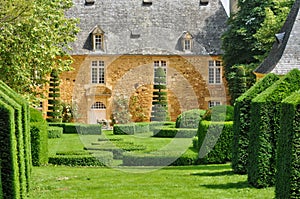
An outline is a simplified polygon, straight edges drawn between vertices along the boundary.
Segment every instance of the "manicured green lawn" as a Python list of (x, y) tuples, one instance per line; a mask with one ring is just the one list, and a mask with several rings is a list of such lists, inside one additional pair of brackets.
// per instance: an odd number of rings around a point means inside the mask
[[(117, 160), (112, 168), (102, 167), (79, 167), (57, 166), (50, 165), (39, 167), (34, 167), (32, 173), (32, 182), (30, 198), (37, 199), (45, 198), (70, 199), (104, 199), (108, 198), (115, 199), (119, 198), (122, 199), (166, 198), (175, 199), (181, 198), (188, 199), (218, 199), (235, 198), (240, 199), (245, 198), (274, 198), (274, 188), (260, 189), (251, 188), (248, 184), (246, 175), (233, 175), (230, 164), (216, 165), (183, 166), (179, 167), (120, 167)], [(80, 137), (78, 134), (64, 134), (61, 139), (49, 139), (49, 155), (55, 155), (56, 152), (69, 151), (75, 150), (76, 151), (83, 150), (84, 146), (97, 142), (99, 138), (104, 139), (120, 139), (119, 144), (123, 142), (133, 142), (138, 145), (142, 145), (147, 147), (144, 151), (155, 151), (171, 142), (172, 138), (152, 138), (146, 134), (139, 137), (122, 135), (113, 135), (111, 131), (106, 131), (100, 137), (96, 135), (92, 135)]]
[(260, 199), (265, 198), (274, 198), (274, 188), (260, 189), (250, 188), (247, 182), (247, 176), (243, 175), (233, 175), (229, 164), (224, 165), (191, 166), (181, 167), (168, 167), (150, 172), (146, 172), (146, 167), (144, 173), (137, 173), (125, 172), (121, 170), (108, 168), (97, 167), (74, 167), (56, 166), (34, 167), (33, 170), (31, 193), (30, 198), (34, 198), (38, 199), (43, 198), (65, 198), (103, 199), (110, 198), (130, 199), (157, 198), (168, 198), (172, 199), (177, 198), (218, 199), (235, 198), (240, 199), (245, 198), (256, 198)]

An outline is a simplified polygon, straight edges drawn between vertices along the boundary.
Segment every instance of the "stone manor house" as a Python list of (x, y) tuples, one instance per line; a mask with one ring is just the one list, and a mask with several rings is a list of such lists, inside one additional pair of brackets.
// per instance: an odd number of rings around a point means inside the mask
[(173, 121), (183, 111), (197, 108), (204, 109), (221, 104), (227, 104), (229, 100), (223, 75), (221, 41), (221, 35), (226, 29), (226, 21), (228, 17), (221, 0), (73, 0), (74, 6), (66, 13), (68, 17), (80, 18), (79, 26), (81, 30), (77, 36), (77, 41), (72, 44), (73, 48), (71, 54), (74, 60), (73, 71), (65, 72), (61, 75), (61, 100), (72, 103), (76, 110), (76, 122), (93, 123), (103, 119), (110, 120), (113, 114), (120, 114), (125, 112), (131, 115), (131, 121), (150, 121), (154, 79), (154, 72), (158, 67), (162, 67), (166, 73), (167, 78), (168, 110)]

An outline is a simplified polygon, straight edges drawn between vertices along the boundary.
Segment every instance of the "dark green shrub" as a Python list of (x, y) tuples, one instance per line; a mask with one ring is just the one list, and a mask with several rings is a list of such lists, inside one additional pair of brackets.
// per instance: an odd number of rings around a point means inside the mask
[(251, 101), (251, 123), (249, 137), (249, 145), (248, 152), (249, 150), (248, 178), (248, 182), (255, 187), (262, 187), (273, 186), (275, 182), (276, 164), (277, 137), (280, 129), (280, 122), (281, 101), (291, 94), (293, 92), (300, 89), (300, 70), (294, 69), (263, 92)]
[(233, 106), (225, 105), (218, 105), (220, 106), (215, 106), (209, 109), (204, 115), (202, 119), (204, 120), (211, 121), (233, 121), (234, 108)]
[(281, 110), (280, 125), (280, 131), (278, 135), (277, 160), (276, 168), (277, 168), (275, 187), (275, 194), (277, 199), (286, 198), (300, 198), (300, 180), (299, 182), (300, 176), (300, 137), (300, 89), (298, 92), (293, 94), (287, 98), (282, 102)]
[(200, 147), (199, 154), (199, 162), (204, 164), (213, 163), (225, 163), (231, 160), (232, 151), (233, 131), (233, 121), (221, 122), (201, 121), (199, 125), (198, 132), (197, 131), (198, 137), (198, 146)]
[(233, 129), (234, 133), (233, 144), (232, 162), (232, 166), (234, 173), (243, 174), (247, 174), (248, 150), (249, 141), (250, 117), (250, 110), (251, 100), (270, 86), (280, 78), (274, 74), (270, 73), (259, 81), (235, 101), (234, 112), (234, 120)]
[(162, 67), (158, 67), (160, 68), (155, 69), (154, 76), (154, 83), (153, 88), (154, 88), (152, 104), (151, 118), (149, 119), (152, 121), (167, 121), (169, 120), (168, 107), (166, 87), (166, 74), (163, 68)]
[(105, 151), (100, 151), (102, 152), (97, 152), (92, 155), (57, 155), (49, 158), (49, 163), (56, 165), (78, 166), (110, 166), (112, 163), (113, 159), (113, 155), (111, 152)]
[(153, 131), (157, 133), (153, 133), (153, 137), (165, 137), (172, 138), (176, 137), (177, 138), (190, 138), (194, 137), (197, 133), (197, 129), (178, 128), (169, 128), (165, 127), (165, 128), (156, 127)]
[(59, 78), (58, 71), (55, 69), (54, 68), (51, 72), (50, 77), (50, 82), (48, 98), (49, 97), (48, 103), (47, 120), (49, 122), (62, 122), (62, 107), (61, 107), (59, 99), (60, 95), (59, 91), (60, 91), (59, 87), (60, 81), (59, 83)]
[(206, 110), (195, 109), (191, 109), (193, 110), (186, 111), (182, 113), (177, 117), (176, 122), (176, 128), (198, 128), (199, 122), (202, 118), (206, 112)]
[(54, 126), (50, 127), (49, 125), (48, 130), (48, 137), (49, 139), (56, 138), (60, 138), (62, 136), (63, 132), (63, 128), (61, 127), (56, 127)]
[(123, 165), (126, 166), (165, 166), (169, 165), (178, 166), (190, 165), (194, 165), (197, 159), (197, 153), (189, 149), (186, 152), (181, 155), (178, 153), (167, 151), (163, 153), (162, 152), (158, 153), (140, 154), (127, 153), (123, 154)]
[(140, 122), (142, 123), (135, 123), (135, 133), (143, 133), (150, 132), (149, 123), (143, 122), (144, 123)]
[(113, 134), (116, 135), (133, 135), (135, 132), (135, 124), (133, 123), (129, 123), (131, 124), (115, 124), (113, 128)]
[(48, 127), (46, 123), (37, 122), (33, 122), (29, 124), (31, 125), (31, 129), (31, 131), (30, 129), (31, 135), (32, 157), (32, 164), (35, 166), (39, 166), (44, 165), (48, 163), (48, 134), (47, 127)]
[(15, 126), (14, 109), (10, 106), (5, 103), (0, 99), (0, 142), (1, 148), (0, 146), (1, 174), (1, 180), (2, 184), (3, 198), (20, 198), (20, 188), (19, 169), (17, 152), (16, 147), (17, 149), (17, 139), (15, 133)]
[(87, 135), (101, 135), (102, 133), (102, 128), (100, 124), (82, 124), (79, 126), (79, 130), (80, 134)]
[(79, 130), (81, 124), (77, 123), (64, 123), (63, 128), (64, 128), (64, 132), (62, 133), (67, 134), (77, 134)]

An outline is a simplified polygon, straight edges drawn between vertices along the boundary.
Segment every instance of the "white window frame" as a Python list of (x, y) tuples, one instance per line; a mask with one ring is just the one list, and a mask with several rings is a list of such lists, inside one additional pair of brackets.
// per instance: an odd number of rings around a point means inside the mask
[(92, 61), (91, 64), (91, 83), (94, 84), (105, 84), (105, 65), (104, 61), (100, 60), (96, 61)]
[(91, 107), (91, 110), (106, 110), (106, 108), (105, 104), (99, 101), (95, 102), (94, 102)]
[(184, 39), (183, 45), (184, 43), (183, 48), (184, 46), (184, 51), (191, 51), (192, 47), (192, 40), (190, 39)]
[(208, 104), (209, 108), (213, 108), (211, 107), (222, 105), (220, 101), (209, 101)]
[(217, 60), (210, 60), (208, 66), (209, 64), (208, 77), (208, 83), (211, 84), (222, 84), (222, 62)]
[(101, 34), (96, 34), (94, 35), (93, 36), (93, 49), (96, 50), (103, 50), (103, 35)]

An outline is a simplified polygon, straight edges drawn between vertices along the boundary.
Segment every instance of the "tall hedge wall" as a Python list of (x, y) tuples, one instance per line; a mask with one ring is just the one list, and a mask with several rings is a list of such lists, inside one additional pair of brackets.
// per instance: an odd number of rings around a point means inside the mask
[(16, 129), (15, 128), (15, 116), (14, 118), (15, 113), (13, 108), (0, 100), (0, 143), (1, 145), (0, 149), (1, 171), (1, 182), (2, 188), (1, 193), (2, 191), (3, 198), (20, 198), (20, 182), (18, 161), (17, 152), (17, 139), (15, 133)]
[(293, 94), (287, 98), (282, 102), (280, 122), (280, 131), (278, 135), (277, 160), (277, 169), (275, 187), (275, 194), (277, 199), (286, 198), (300, 198), (300, 180), (299, 182), (300, 176), (300, 89), (298, 92)]
[(251, 100), (269, 87), (276, 81), (280, 78), (277, 75), (270, 73), (254, 85), (247, 91), (235, 101), (234, 110), (234, 117), (233, 130), (234, 134), (233, 139), (232, 160), (232, 168), (234, 173), (243, 174), (247, 174), (248, 151), (249, 139), (250, 119), (251, 118), (250, 114), (250, 110)]
[(279, 120), (280, 122), (281, 101), (292, 93), (300, 88), (300, 70), (294, 69), (263, 92), (251, 101), (251, 119), (249, 139), (249, 145), (248, 152), (249, 150), (248, 178), (248, 182), (255, 187), (265, 187), (274, 185), (275, 181), (275, 172), (277, 144), (276, 143), (280, 127)]
[(233, 121), (221, 122), (201, 121), (199, 125), (198, 132), (197, 131), (198, 137), (198, 145), (200, 149), (199, 152), (199, 158), (200, 163), (224, 163), (231, 160), (232, 151), (233, 129)]
[(0, 89), (3, 93), (16, 102), (20, 105), (21, 105), (22, 117), (22, 122), (21, 120), (22, 125), (23, 139), (24, 152), (25, 166), (25, 172), (26, 180), (27, 190), (29, 190), (30, 180), (30, 175), (32, 166), (31, 155), (30, 135), (30, 127), (29, 120), (30, 116), (29, 109), (29, 105), (21, 96), (16, 93), (9, 87), (4, 83), (0, 80)]

